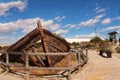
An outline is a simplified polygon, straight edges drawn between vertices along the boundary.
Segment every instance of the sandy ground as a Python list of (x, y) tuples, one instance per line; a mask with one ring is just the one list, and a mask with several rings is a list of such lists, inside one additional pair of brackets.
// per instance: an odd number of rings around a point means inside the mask
[[(112, 56), (112, 58), (105, 58), (98, 55), (99, 53), (95, 51), (92, 51), (92, 50), (88, 52), (89, 60), (87, 64), (81, 69), (83, 70), (77, 71), (71, 75), (72, 80), (120, 80), (120, 54), (115, 54), (115, 52)], [(10, 74), (6, 73), (2, 73), (4, 74), (0, 74), (0, 80), (24, 80), (26, 79), (20, 76), (16, 75), (15, 75), (8, 73)], [(34, 78), (30, 78), (30, 80), (66, 80), (64, 77), (63, 79), (57, 78), (36, 78), (38, 79)]]
[(120, 54), (115, 54), (115, 52), (112, 56), (112, 58), (105, 58), (98, 55), (100, 53), (93, 51), (89, 51), (89, 60), (87, 64), (87, 66), (86, 64), (82, 70), (77, 72), (77, 73), (72, 75), (72, 80), (120, 80), (120, 62), (119, 64), (120, 60)]

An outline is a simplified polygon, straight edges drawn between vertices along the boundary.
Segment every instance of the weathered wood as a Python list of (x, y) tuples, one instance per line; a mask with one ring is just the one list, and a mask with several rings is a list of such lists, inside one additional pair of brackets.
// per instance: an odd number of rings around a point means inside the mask
[[(35, 29), (24, 37), (14, 44), (9, 47), (8, 51), (19, 51), (24, 50), (28, 48), (41, 39), (39, 30), (37, 28)], [(44, 34), (45, 36), (49, 36), (49, 40), (48, 38), (47, 43), (52, 42), (51, 40), (54, 38), (56, 38), (52, 41), (57, 41), (57, 45), (61, 45), (59, 44), (64, 45), (66, 46), (66, 50), (63, 52), (66, 52), (70, 50), (70, 48), (69, 44), (66, 42), (67, 41), (62, 38), (52, 33), (45, 29), (43, 29)], [(48, 43), (47, 45), (49, 45)]]
[[(48, 53), (49, 52), (48, 47), (46, 43), (46, 39), (43, 32), (42, 26), (40, 20), (38, 22), (38, 27), (40, 31), (41, 36), (41, 40), (43, 47), (44, 52)], [(46, 63), (44, 64), (48, 64), (45, 66), (49, 67), (47, 66), (51, 66), (51, 60), (49, 56), (45, 56), (46, 60)]]
[[(20, 70), (27, 70), (26, 75), (27, 75), (27, 79), (29, 80), (29, 74), (30, 74), (32, 70), (38, 70), (36, 71), (41, 70), (63, 70), (68, 71), (68, 75), (67, 78), (68, 80), (72, 80), (71, 75), (74, 70), (78, 69), (78, 67), (82, 66), (87, 62), (88, 58), (86, 58), (87, 56), (87, 51), (85, 55), (81, 50), (80, 53), (78, 52), (62, 53), (56, 53), (58, 54), (54, 53), (34, 53), (34, 54), (30, 51), (31, 52), (24, 54), (26, 53), (23, 53), (19, 52), (21, 53), (17, 52), (17, 53), (14, 52), (10, 53), (10, 51), (8, 55), (7, 53), (8, 57), (10, 54), (15, 54), (19, 53), (20, 56), (20, 54), (24, 55), (22, 54), (26, 55), (26, 61), (27, 59), (26, 63), (26, 67), (21, 66), (23, 67), (8, 64), (4, 64), (3, 62), (1, 63), (0, 61), (0, 64), (3, 64), (7, 66), (17, 67), (18, 72)], [(56, 55), (61, 55), (68, 56), (66, 57), (68, 60), (68, 66), (66, 67), (35, 67), (29, 66), (29, 60), (28, 62), (29, 58), (28, 57), (32, 55), (35, 55), (33, 56), (40, 55), (51, 55), (55, 56)], [(72, 66), (70, 65), (71, 57), (72, 57), (71, 54), (79, 54), (79, 56), (83, 55), (85, 56), (83, 56), (84, 58), (84, 59), (81, 64), (77, 63), (79, 64), (73, 66), (72, 64)], [(54, 75), (59, 74), (61, 73), (57, 73), (53, 72), (53, 73), (51, 71), (51, 75), (52, 74), (56, 74)], [(46, 73), (44, 74), (48, 74), (50, 73)], [(80, 61), (79, 59), (78, 61)]]
[[(44, 52), (39, 53), (35, 52), (36, 53), (29, 52), (27, 53), (26, 54), (31, 55), (35, 55), (33, 56), (38, 55), (44, 55), (45, 56), (50, 55), (51, 57), (51, 55), (55, 56), (59, 55), (63, 56), (63, 55), (76, 54), (78, 53), (71, 52), (67, 53), (68, 52), (60, 53), (62, 52), (54, 53), (42, 53)], [(24, 55), (25, 55), (25, 53), (23, 52), (9, 52), (9, 54)]]
[[(78, 61), (78, 65), (80, 65), (80, 51), (77, 55)], [(79, 69), (80, 71), (80, 66)]]
[[(6, 52), (6, 64), (9, 64), (9, 56)], [(7, 65), (6, 68), (6, 72), (8, 72), (9, 71)]]
[[(8, 53), (11, 51), (16, 51), (25, 53), (22, 55), (19, 55), (19, 52), (18, 55), (12, 54), (10, 54), (10, 58), (9, 56), (10, 61), (13, 61), (24, 62), (25, 64), (26, 60), (25, 55), (24, 54), (31, 52), (34, 54), (35, 52), (34, 48), (34, 44), (40, 40), (42, 41), (43, 51), (47, 53), (50, 52), (68, 52), (70, 50), (70, 46), (69, 45), (65, 39), (57, 35), (52, 33), (49, 31), (45, 29), (42, 29), (42, 26), (39, 20), (38, 23), (38, 28), (35, 29), (22, 38), (14, 44), (10, 46), (7, 50), (7, 54)], [(30, 55), (32, 56), (29, 56), (29, 60), (30, 64), (32, 64), (38, 66), (52, 66), (58, 62), (64, 57), (62, 56), (55, 56), (51, 55), (47, 56), (49, 55), (44, 55), (45, 58), (46, 56), (46, 60), (42, 59), (41, 56), (38, 55), (34, 56)]]
[(30, 67), (29, 66), (29, 57), (27, 53), (26, 55), (26, 68)]
[(9, 54), (8, 53), (4, 54), (6, 55), (6, 63), (9, 64)]

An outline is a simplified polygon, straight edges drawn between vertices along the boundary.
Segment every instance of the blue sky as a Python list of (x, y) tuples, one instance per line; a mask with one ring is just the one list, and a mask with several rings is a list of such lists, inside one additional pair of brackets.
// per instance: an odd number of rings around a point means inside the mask
[(108, 0), (110, 1), (102, 0), (0, 0), (0, 44), (10, 44), (14, 43), (19, 39), (28, 33), (32, 30), (37, 27), (37, 20), (40, 19), (42, 23), (43, 27), (64, 37), (64, 38), (81, 39), (90, 39), (94, 37), (95, 37), (95, 26), (97, 31), (97, 36), (98, 36), (104, 39), (108, 38), (108, 33), (112, 31), (116, 31), (118, 32), (117, 37), (119, 37), (120, 35), (120, 0)]

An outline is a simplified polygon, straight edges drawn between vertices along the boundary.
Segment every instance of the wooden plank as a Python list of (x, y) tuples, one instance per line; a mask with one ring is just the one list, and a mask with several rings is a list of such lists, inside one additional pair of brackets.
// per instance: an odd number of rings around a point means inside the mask
[(30, 67), (26, 69), (33, 70), (69, 70), (71, 68), (67, 67)]
[[(39, 53), (35, 52), (35, 53), (30, 52), (26, 52), (26, 54), (30, 55), (38, 55), (36, 56), (41, 55), (45, 55), (43, 56), (47, 55), (45, 56), (50, 55), (50, 56), (54, 55), (52, 56), (56, 55), (55, 56), (59, 55), (64, 56), (62, 55), (67, 55), (72, 54), (72, 52), (68, 53), (67, 52), (65, 53), (66, 52), (62, 53), (58, 52), (60, 53)], [(25, 53), (21, 52), (9, 52), (9, 54), (24, 55), (25, 55)]]
[(3, 64), (10, 67), (16, 67), (21, 69), (34, 70), (69, 70), (71, 68), (67, 67), (29, 67), (31, 66), (27, 67), (20, 66), (9, 64), (7, 64), (3, 62), (0, 62), (0, 64)]
[(53, 42), (50, 42), (49, 45), (61, 51), (62, 52), (64, 52), (64, 50), (62, 46), (59, 46)]
[[(41, 36), (41, 40), (43, 47), (44, 52), (48, 53), (49, 52), (48, 47), (46, 43), (45, 36), (44, 37), (42, 26), (40, 20), (38, 20), (38, 27), (40, 31)], [(46, 62), (47, 60), (46, 64), (49, 66), (52, 66), (50, 65), (51, 63), (51, 58), (50, 60), (49, 56), (45, 56), (46, 58)]]
[(33, 53), (26, 53), (29, 55), (40, 55), (53, 56), (64, 56), (70, 54), (68, 53), (37, 53), (31, 54)]
[(31, 55), (65, 55), (74, 54), (78, 54), (78, 52), (55, 52), (57, 53), (50, 52), (46, 53), (42, 52), (37, 53), (39, 52), (35, 52), (34, 54), (32, 52), (24, 52), (26, 53), (23, 52), (13, 51), (9, 51), (9, 54), (14, 54), (18, 55), (16, 54), (21, 55), (25, 55), (27, 53), (27, 54)]
[[(70, 46), (65, 39), (58, 35), (54, 34), (49, 31), (45, 29), (43, 30), (45, 34), (49, 36), (49, 37), (54, 38), (59, 41), (63, 43), (64, 43), (65, 47), (66, 45), (67, 50), (64, 52), (68, 52), (70, 50)], [(48, 34), (49, 34), (50, 35), (48, 35)]]
[[(8, 51), (21, 51), (21, 48), (22, 50), (25, 46), (25, 45), (29, 44), (29, 42), (33, 39), (38, 35), (40, 35), (37, 33), (39, 33), (38, 29), (34, 29), (34, 30), (22, 38), (14, 44), (9, 47), (8, 50)], [(38, 41), (40, 38), (37, 40)], [(18, 49), (19, 49), (20, 50), (18, 50)]]

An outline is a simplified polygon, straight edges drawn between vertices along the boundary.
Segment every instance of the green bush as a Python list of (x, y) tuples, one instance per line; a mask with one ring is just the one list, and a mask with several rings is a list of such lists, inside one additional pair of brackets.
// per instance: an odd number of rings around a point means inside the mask
[(98, 37), (95, 37), (91, 39), (90, 42), (93, 43), (99, 43), (103, 41), (102, 39)]

